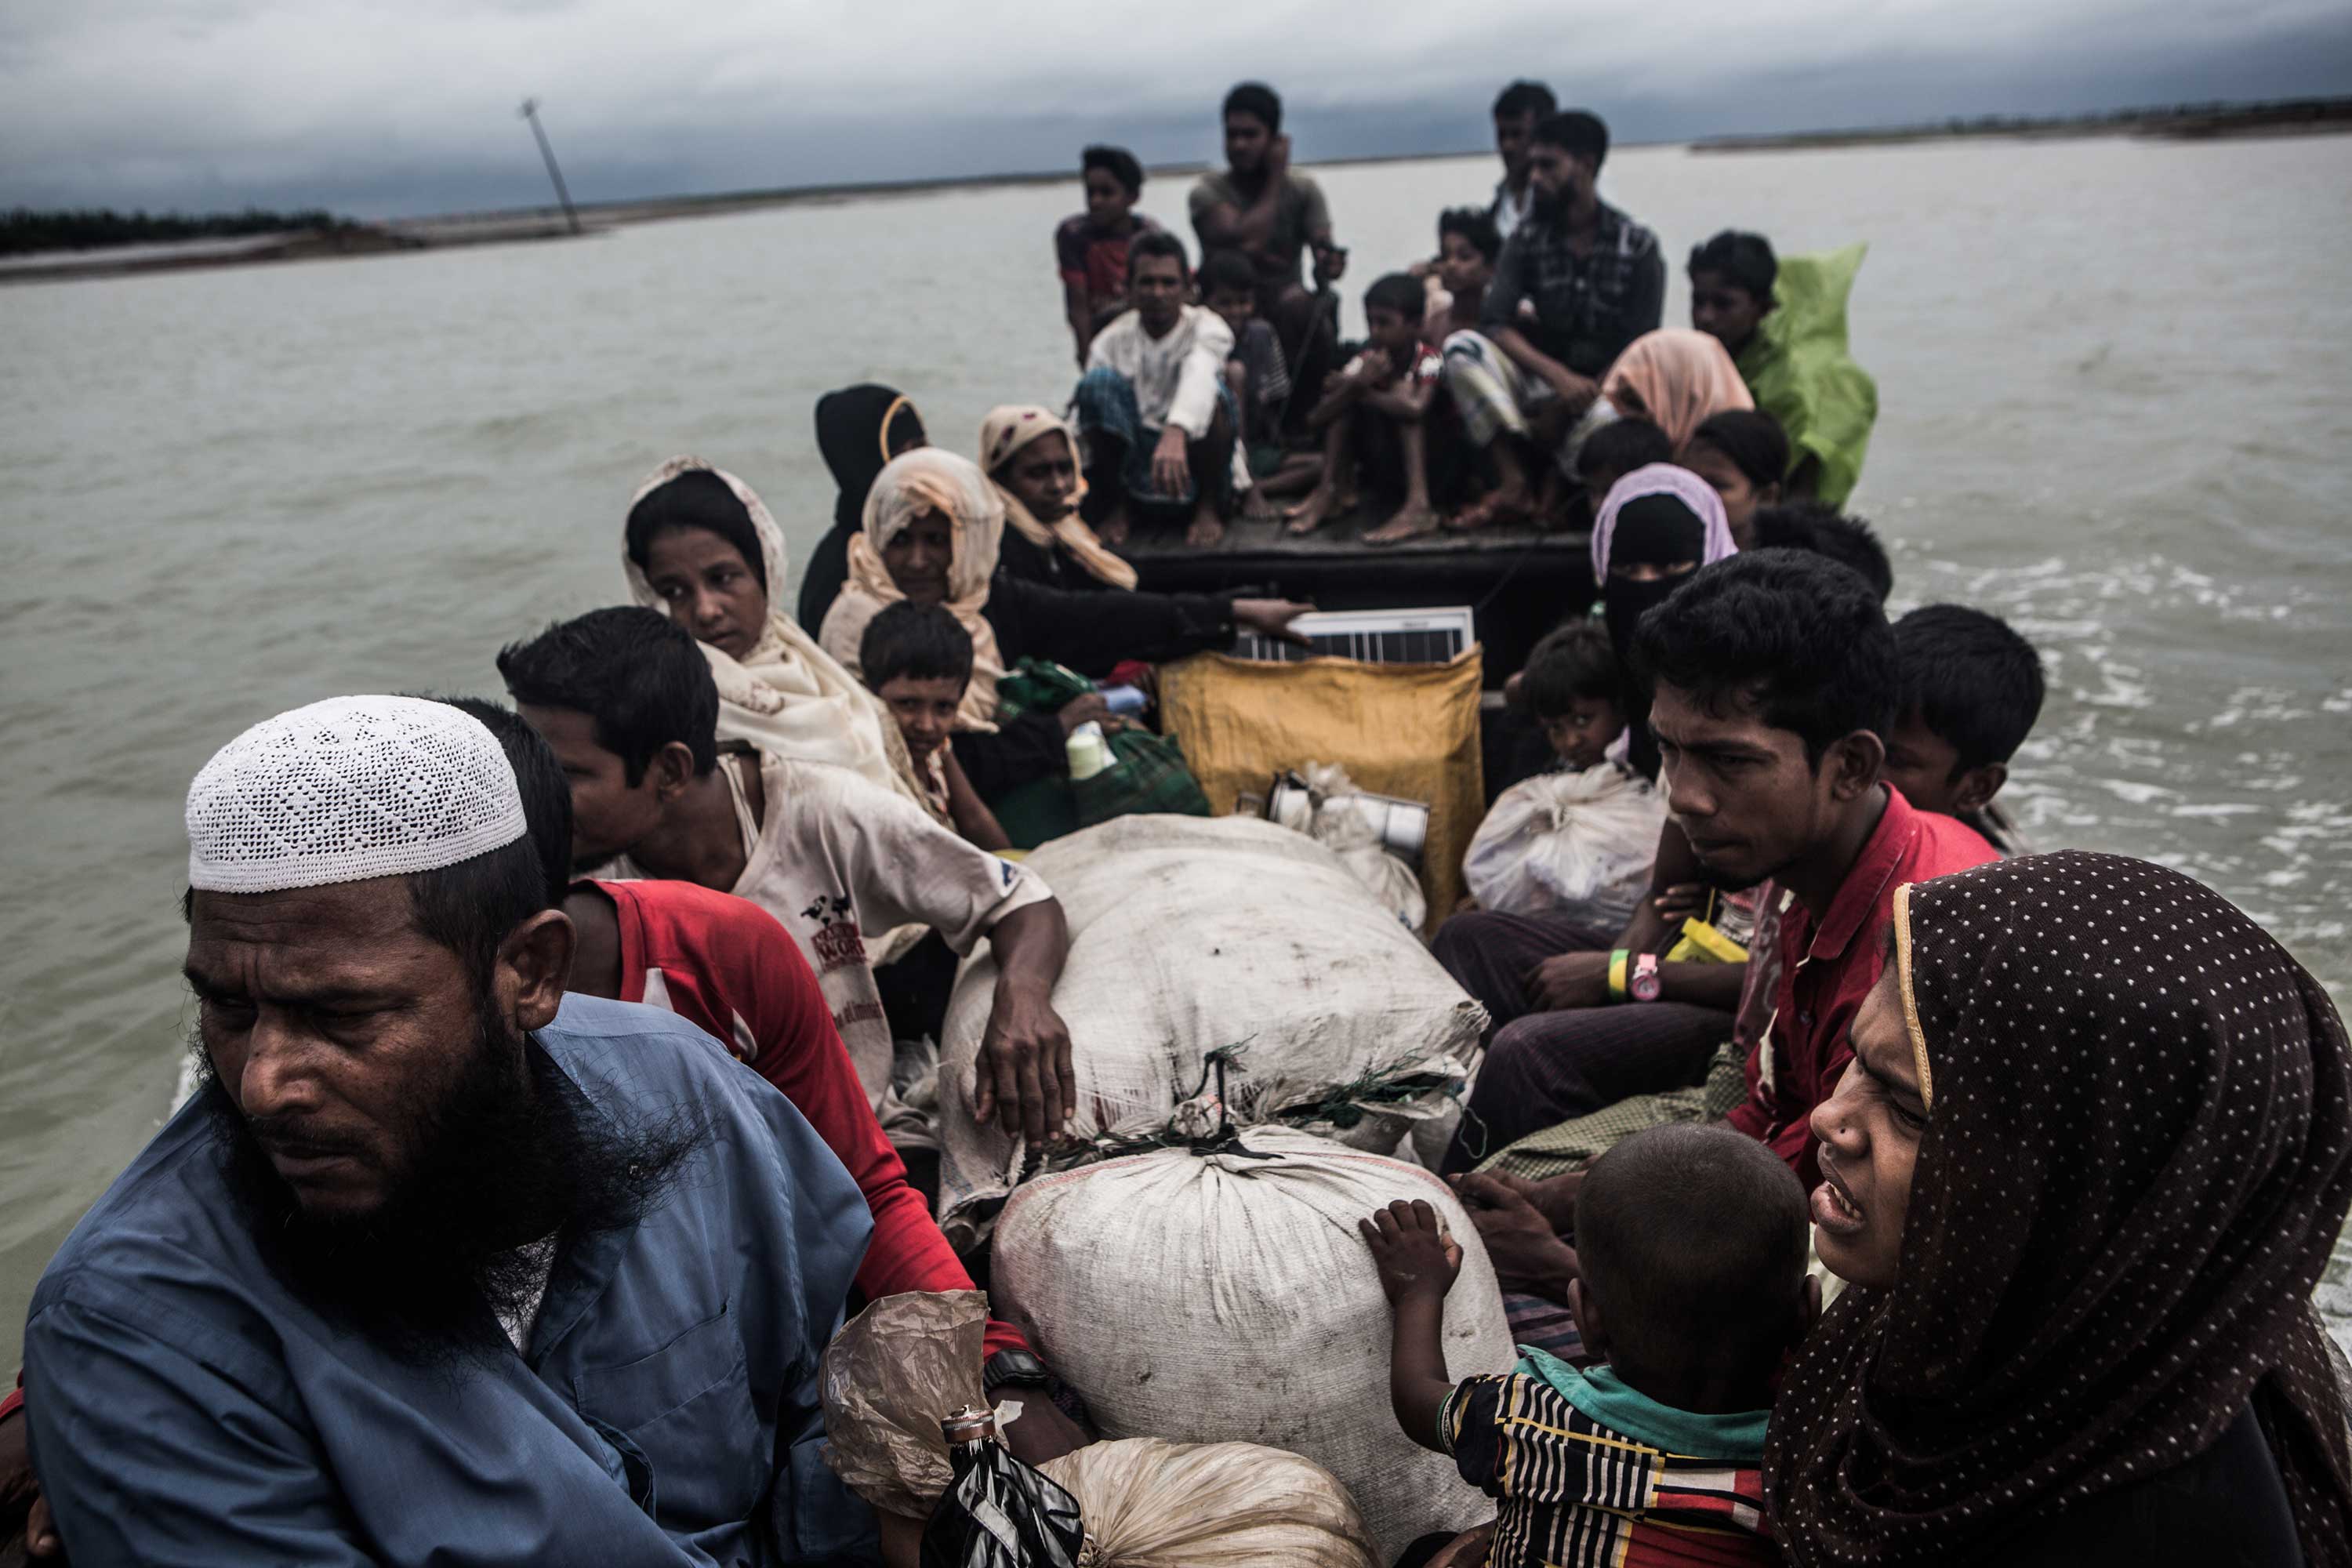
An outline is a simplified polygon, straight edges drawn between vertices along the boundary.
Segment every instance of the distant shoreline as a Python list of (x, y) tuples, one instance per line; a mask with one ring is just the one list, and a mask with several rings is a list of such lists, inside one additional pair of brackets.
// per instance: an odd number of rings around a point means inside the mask
[[(575, 237), (559, 207), (535, 206), (385, 220), (231, 239), (38, 253), (0, 259), (0, 285), (119, 277), (139, 274)], [(2067, 117), (1985, 117), (1907, 126), (1711, 137), (1685, 142), (1626, 143), (1656, 147), (1685, 146), (1692, 153), (1834, 150), (1990, 138), (2047, 141), (2126, 136), (2198, 140), (2352, 132), (2352, 97), (2233, 105), (2220, 103)], [(771, 208), (1073, 181), (1069, 169), (958, 176), (856, 182), (578, 204), (582, 237), (635, 225)], [(1316, 160), (1313, 166), (1330, 168), (1482, 156), (1482, 149)], [(1152, 177), (1181, 178), (1204, 172), (1205, 163), (1183, 163), (1150, 166)]]
[(2238, 105), (2205, 104), (2162, 110), (2137, 109), (2096, 115), (2053, 117), (1982, 117), (1904, 126), (1704, 138), (1689, 143), (1692, 152), (1708, 153), (1897, 145), (1936, 141), (1988, 138), (2053, 140), (2108, 136), (2133, 136), (2198, 141), (2352, 132), (2352, 97)]

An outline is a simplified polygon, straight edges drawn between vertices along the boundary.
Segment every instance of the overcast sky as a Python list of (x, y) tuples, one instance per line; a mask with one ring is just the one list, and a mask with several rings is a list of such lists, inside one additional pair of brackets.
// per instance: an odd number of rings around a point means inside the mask
[(1029, 0), (1018, 6), (918, 0), (0, 0), (0, 205), (324, 206), (371, 216), (542, 202), (547, 187), (516, 103), (535, 93), (579, 200), (1056, 168), (1086, 140), (1120, 141), (1153, 163), (1213, 156), (1217, 97), (1235, 79), (1259, 75), (1285, 92), (1301, 158), (1467, 150), (1484, 143), (1486, 110), (1503, 76), (1531, 73), (1609, 118), (1621, 140), (1891, 123), (1981, 112), (2066, 112), (2158, 102), (2352, 92), (2352, 7), (2343, 0), (2243, 0), (2229, 6), (2156, 0), (1638, 0), (1617, 5), (1443, 0), (1248, 0), (1248, 4), (1105, 5), (1098, 0)]

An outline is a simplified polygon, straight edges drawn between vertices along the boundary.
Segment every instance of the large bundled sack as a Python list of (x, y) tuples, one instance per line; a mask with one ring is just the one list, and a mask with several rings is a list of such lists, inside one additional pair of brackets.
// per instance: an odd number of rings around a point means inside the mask
[(1081, 1394), (1102, 1432), (1113, 1437), (1150, 1435), (1188, 1442), (1252, 1441), (1303, 1455), (1329, 1469), (1356, 1500), (1385, 1563), (1423, 1532), (1464, 1529), (1493, 1515), (1492, 1500), (1461, 1481), (1451, 1460), (1413, 1442), (1397, 1426), (1390, 1404), (1391, 1312), (1357, 1223), (1395, 1199), (1429, 1201), (1464, 1247), (1463, 1268), (1445, 1302), (1444, 1345), (1450, 1378), (1509, 1371), (1516, 1358), (1495, 1275), (1471, 1223), (1444, 1184), (1425, 1170), (1281, 1128), (1256, 1128), (1222, 1153), (1170, 1148), (1041, 1177), (1018, 1189), (1005, 1205), (995, 1232), (992, 1285), (1000, 1313), (1023, 1328), (1042, 1358)]
[(1589, 769), (1543, 774), (1520, 782), (1497, 798), (1472, 841), (1462, 868), (1470, 890), (1482, 908), (1507, 913), (1565, 912), (1612, 931), (1624, 924), (1648, 889), (1658, 837), (1666, 816), (1665, 799), (1650, 783), (1610, 763)]
[(1275, 775), (1315, 762), (1338, 765), (1364, 791), (1428, 804), (1432, 813), (1420, 871), (1427, 914), (1433, 921), (1454, 910), (1461, 897), (1460, 859), (1480, 818), (1485, 799), (1479, 726), (1482, 652), (1475, 646), (1446, 664), (1375, 664), (1323, 657), (1295, 663), (1240, 659), (1202, 653), (1160, 670), (1161, 715), (1215, 811), (1232, 813), (1242, 793), (1262, 794)]
[[(1327, 1469), (1297, 1455), (1247, 1443), (1182, 1445), (1149, 1437), (1096, 1443), (1039, 1467), (1077, 1500), (1087, 1537), (1087, 1568), (1379, 1568), (1363, 1521), (1345, 1489)], [(982, 1404), (981, 1372), (986, 1299), (978, 1292), (898, 1295), (875, 1303), (842, 1330), (824, 1354), (821, 1381), (831, 1467), (858, 1496), (883, 1512), (925, 1519), (951, 1478), (940, 1420), (960, 1407)]]
[[(1411, 1123), (1446, 1107), (1485, 1027), (1486, 1014), (1324, 846), (1261, 819), (1129, 816), (1054, 841), (1025, 858), (1063, 904), (1072, 941), (1053, 1003), (1071, 1031), (1078, 1111), (1070, 1134), (1097, 1150), (1166, 1133), (1179, 1109), (1215, 1085), (1211, 1056), (1226, 1052), (1232, 1068), (1207, 1120), (1276, 1121), (1328, 1131), (1364, 1148), (1393, 1149)], [(1020, 1140), (972, 1119), (969, 1093), (995, 988), (995, 960), (984, 952), (965, 963), (946, 1016), (940, 1067), (941, 1222), (960, 1247), (975, 1243), (1030, 1160)]]

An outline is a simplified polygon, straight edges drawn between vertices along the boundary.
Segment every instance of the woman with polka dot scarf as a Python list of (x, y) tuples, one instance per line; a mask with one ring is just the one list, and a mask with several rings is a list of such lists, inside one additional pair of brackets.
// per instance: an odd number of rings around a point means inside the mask
[(1811, 1198), (1822, 1261), (1852, 1283), (1787, 1374), (1765, 1455), (1767, 1515), (1793, 1563), (2352, 1563), (2352, 1475), (2341, 1364), (2308, 1300), (2352, 1201), (2352, 1055), (2336, 1012), (2321, 986), (2242, 912), (2187, 876), (2126, 858), (2071, 852), (1996, 863), (1898, 891), (1885, 973), (1853, 1024), (1853, 1066), (1811, 1119), (1824, 1179)]

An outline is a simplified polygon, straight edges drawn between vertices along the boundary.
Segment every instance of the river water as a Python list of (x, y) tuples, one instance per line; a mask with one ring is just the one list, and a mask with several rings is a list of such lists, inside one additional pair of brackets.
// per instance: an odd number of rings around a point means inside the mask
[[(809, 411), (826, 387), (872, 377), (908, 389), (940, 441), (966, 450), (992, 403), (1061, 400), (1073, 373), (1048, 245), (1076, 182), (812, 205), (633, 227), (585, 240), (0, 289), (0, 863), (15, 899), (0, 919), (0, 1374), (14, 1360), (25, 1300), (55, 1246), (157, 1125), (172, 1100), (191, 1012), (178, 979), (184, 784), (215, 747), (257, 718), (331, 693), (387, 689), (496, 690), (495, 648), (553, 618), (624, 599), (617, 535), (633, 481), (673, 451), (694, 450), (746, 476), (804, 549), (832, 509)], [(2196, 145), (2117, 140), (1706, 155), (1629, 148), (1610, 162), (1603, 192), (1659, 231), (1672, 258), (1722, 226), (1763, 229), (1786, 251), (1872, 241), (1855, 299), (1854, 348), (1879, 380), (1884, 411), (1856, 502), (1893, 547), (1897, 606), (1957, 598), (2011, 616), (2046, 653), (2053, 694), (2008, 796), (2037, 844), (2120, 849), (2182, 866), (2244, 904), (2342, 998), (2352, 997), (2352, 542), (2342, 500), (2352, 306), (2340, 269), (2352, 240), (2352, 137)], [(1432, 247), (1434, 212), (1491, 189), (1487, 159), (1332, 168), (1321, 175), (1361, 285)], [(1145, 209), (1179, 227), (1183, 186), (1150, 186)], [(2340, 1257), (2327, 1292), (2352, 1312), (2352, 1266)], [(1667, 320), (1687, 319), (1677, 267)]]

